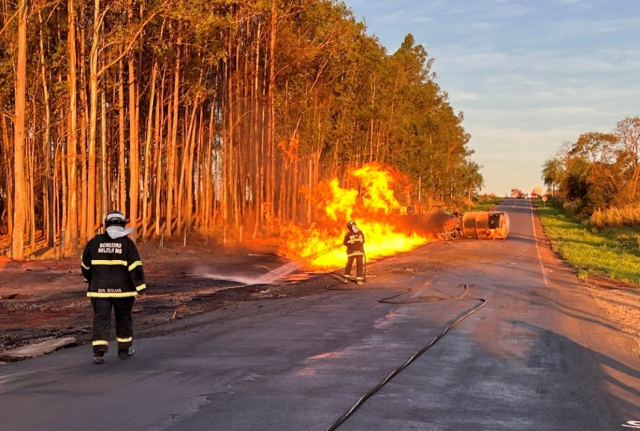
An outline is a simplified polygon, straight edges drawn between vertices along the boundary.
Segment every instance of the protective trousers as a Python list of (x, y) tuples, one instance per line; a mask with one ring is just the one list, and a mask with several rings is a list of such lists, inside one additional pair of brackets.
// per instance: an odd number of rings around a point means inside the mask
[(352, 255), (348, 256), (345, 271), (345, 277), (349, 278), (351, 273), (354, 260), (356, 260), (357, 280), (363, 280), (363, 255)]
[(135, 297), (128, 297), (124, 298), (92, 298), (91, 300), (94, 312), (92, 340), (93, 349), (96, 356), (101, 356), (108, 351), (111, 326), (111, 310), (114, 310), (116, 326), (116, 335), (119, 351), (127, 351), (132, 344), (133, 336), (133, 329), (132, 308), (135, 301)]

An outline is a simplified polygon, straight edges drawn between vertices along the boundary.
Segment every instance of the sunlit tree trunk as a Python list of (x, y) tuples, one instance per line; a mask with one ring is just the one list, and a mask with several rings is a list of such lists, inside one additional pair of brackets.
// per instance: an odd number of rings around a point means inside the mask
[[(172, 231), (172, 225), (174, 201), (175, 173), (178, 127), (179, 105), (180, 81), (180, 71), (181, 67), (180, 60), (182, 39), (179, 34), (176, 45), (177, 49), (174, 72), (174, 83), (171, 119), (170, 137), (167, 164), (167, 203), (165, 229), (166, 236), (170, 238)], [(180, 27), (178, 31), (180, 34)]]
[[(137, 88), (136, 71), (134, 62), (135, 56), (133, 52), (128, 52), (128, 79), (129, 101), (129, 170), (130, 177), (129, 184), (129, 215), (130, 225), (135, 229), (132, 235), (135, 239), (136, 233), (136, 228), (138, 224), (139, 177), (140, 164), (138, 130), (138, 117)], [(133, 19), (133, 1), (129, 2), (128, 14), (129, 24)]]
[[(273, 220), (273, 212), (275, 204), (275, 132), (275, 99), (276, 69), (275, 58), (276, 36), (277, 31), (276, 22), (277, 17), (276, 0), (271, 0), (271, 7), (270, 26), (269, 69), (268, 94), (268, 104), (269, 108), (268, 123), (267, 128), (268, 132), (267, 145), (267, 163), (268, 169), (267, 176), (267, 201), (269, 204), (269, 220)], [(274, 226), (270, 226), (271, 231)]]
[(264, 183), (262, 167), (263, 165), (261, 158), (263, 154), (263, 142), (260, 121), (260, 73), (260, 68), (261, 26), (261, 22), (258, 21), (256, 31), (252, 93), (253, 103), (253, 122), (252, 139), (254, 152), (253, 157), (253, 195), (254, 229), (252, 238), (256, 238), (258, 230), (262, 227), (262, 209)]
[(100, 0), (94, 0), (94, 16), (93, 23), (92, 42), (89, 59), (90, 67), (89, 87), (90, 93), (89, 137), (88, 142), (88, 188), (87, 199), (84, 204), (86, 208), (87, 219), (85, 235), (87, 238), (91, 238), (95, 232), (95, 205), (96, 197), (95, 193), (96, 175), (96, 146), (97, 124), (98, 96), (98, 53), (100, 41), (100, 28), (101, 24), (100, 9)]
[(118, 188), (119, 192), (118, 209), (123, 212), (126, 211), (126, 195), (126, 174), (125, 151), (125, 130), (126, 126), (125, 117), (124, 86), (124, 66), (121, 58), (118, 63), (119, 67), (118, 72), (118, 98), (119, 130), (118, 141), (119, 145), (118, 172)]
[(163, 70), (161, 83), (155, 115), (155, 142), (154, 161), (156, 169), (155, 182), (155, 206), (154, 210), (155, 228), (155, 236), (161, 236), (161, 230), (160, 223), (161, 215), (161, 202), (163, 179), (162, 173), (163, 153), (162, 137), (164, 128), (163, 123), (164, 100), (165, 84), (165, 79), (166, 75), (165, 70)]
[(51, 140), (50, 132), (51, 124), (51, 118), (50, 99), (47, 78), (47, 67), (45, 61), (44, 38), (42, 29), (43, 25), (43, 20), (39, 10), (38, 15), (40, 25), (39, 40), (41, 75), (43, 92), (45, 115), (45, 122), (43, 134), (44, 164), (44, 185), (43, 204), (44, 231), (47, 246), (53, 247), (55, 239), (54, 235), (55, 231), (53, 224), (53, 175), (51, 165), (52, 161)]
[(76, 90), (77, 74), (76, 65), (77, 61), (76, 50), (76, 17), (74, 0), (68, 0), (68, 47), (69, 61), (68, 75), (69, 97), (68, 127), (67, 146), (67, 211), (65, 245), (66, 251), (64, 252), (68, 254), (77, 249), (78, 216), (77, 187), (77, 94)]
[(13, 232), (13, 226), (14, 220), (13, 216), (14, 212), (13, 197), (13, 180), (15, 167), (12, 171), (13, 161), (15, 154), (11, 140), (7, 122), (7, 117), (4, 115), (0, 115), (0, 122), (2, 129), (3, 153), (3, 164), (5, 168), (5, 189), (7, 192), (6, 211), (7, 225), (7, 231), (11, 236)]
[(101, 136), (100, 167), (101, 185), (100, 190), (101, 194), (100, 203), (101, 203), (100, 212), (98, 219), (98, 223), (100, 223), (104, 220), (109, 209), (109, 185), (107, 181), (107, 171), (108, 167), (107, 162), (107, 121), (106, 98), (106, 91), (103, 90), (101, 100)]
[(214, 128), (214, 124), (215, 107), (213, 102), (210, 107), (209, 129), (208, 138), (205, 145), (206, 151), (204, 177), (204, 225), (206, 237), (206, 241), (208, 244), (210, 223), (216, 197), (214, 193), (214, 186), (213, 157), (213, 143), (215, 131)]
[(151, 144), (153, 132), (154, 106), (155, 89), (158, 70), (158, 63), (155, 62), (152, 69), (151, 82), (151, 87), (149, 95), (149, 106), (147, 120), (147, 125), (145, 145), (144, 156), (144, 175), (142, 195), (142, 208), (143, 212), (142, 221), (142, 232), (143, 238), (147, 239), (147, 229), (149, 222), (148, 200), (149, 196), (150, 186), (149, 182), (151, 165), (150, 166), (151, 150)]

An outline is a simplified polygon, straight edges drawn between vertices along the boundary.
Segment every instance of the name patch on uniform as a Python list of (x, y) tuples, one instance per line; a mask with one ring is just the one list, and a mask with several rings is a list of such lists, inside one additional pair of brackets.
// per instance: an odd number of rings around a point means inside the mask
[(116, 289), (110, 288), (106, 289), (101, 288), (97, 289), (97, 293), (122, 293), (122, 289)]
[(122, 244), (120, 243), (100, 243), (98, 250), (98, 253), (113, 254), (111, 253), (118, 254), (122, 254)]

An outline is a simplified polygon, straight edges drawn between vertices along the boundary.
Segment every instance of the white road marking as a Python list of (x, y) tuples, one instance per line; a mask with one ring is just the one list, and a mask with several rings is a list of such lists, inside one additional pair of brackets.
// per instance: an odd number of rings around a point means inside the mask
[(535, 223), (533, 214), (533, 210), (530, 200), (529, 202), (529, 206), (531, 213), (531, 218), (533, 234), (539, 263), (545, 287), (550, 287), (550, 286), (543, 263), (541, 257), (538, 243), (538, 239), (536, 234)]

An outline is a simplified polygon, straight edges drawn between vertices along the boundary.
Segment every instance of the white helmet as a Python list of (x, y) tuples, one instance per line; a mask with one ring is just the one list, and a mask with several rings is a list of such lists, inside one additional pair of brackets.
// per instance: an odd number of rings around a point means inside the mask
[(108, 213), (105, 219), (105, 225), (106, 227), (115, 226), (119, 226), (124, 228), (126, 224), (126, 220), (124, 214), (116, 210), (109, 213)]

